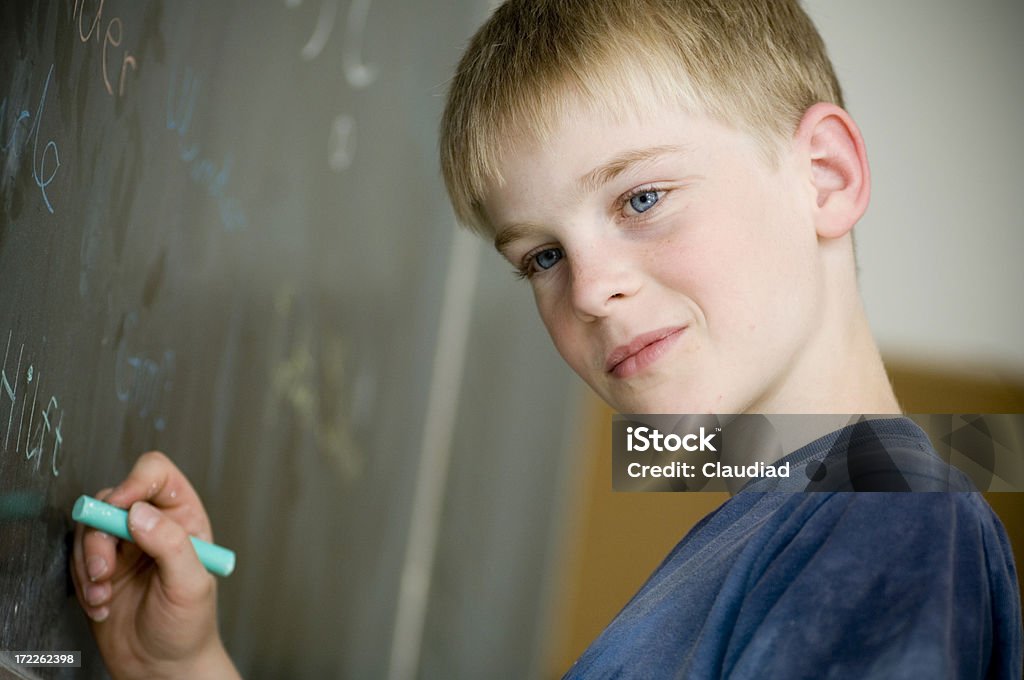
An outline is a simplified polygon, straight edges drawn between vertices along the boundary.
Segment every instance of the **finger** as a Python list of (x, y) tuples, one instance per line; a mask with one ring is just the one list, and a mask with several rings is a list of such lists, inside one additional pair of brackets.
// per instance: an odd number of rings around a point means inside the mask
[[(116, 562), (117, 539), (106, 533), (80, 524), (82, 539), (82, 562), (84, 581), (96, 583), (111, 578)], [(102, 500), (108, 497), (112, 490), (108, 488), (100, 491), (96, 497)]]
[(97, 584), (90, 578), (86, 564), (84, 542), (86, 531), (85, 525), (78, 524), (75, 529), (71, 570), (77, 598), (87, 616), (96, 622), (100, 622), (106, 619), (109, 613), (107, 606), (111, 595), (111, 587), (108, 580)]
[(185, 529), (166, 514), (144, 500), (133, 504), (129, 510), (128, 523), (129, 530), (138, 547), (154, 559), (169, 598), (180, 603), (197, 600), (205, 597), (213, 586), (213, 578), (201, 564)]
[(190, 533), (205, 540), (212, 541), (212, 532), (200, 498), (185, 476), (165, 454), (153, 451), (141, 455), (126, 479), (114, 489), (106, 500), (110, 504), (126, 509), (138, 501), (146, 501), (170, 515)]
[[(108, 611), (105, 606), (110, 600), (112, 593), (112, 587), (109, 580), (113, 573), (112, 567), (116, 560), (116, 539), (110, 535), (78, 523), (75, 528), (75, 539), (73, 545), (73, 576), (79, 601), (89, 617), (96, 621), (105, 619)], [(96, 494), (97, 498), (102, 499), (109, 496), (111, 489), (107, 487)]]

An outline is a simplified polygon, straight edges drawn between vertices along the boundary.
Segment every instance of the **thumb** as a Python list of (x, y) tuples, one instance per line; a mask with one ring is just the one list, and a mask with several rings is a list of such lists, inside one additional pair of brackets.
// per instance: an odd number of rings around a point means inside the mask
[(202, 597), (208, 589), (208, 580), (213, 579), (202, 565), (184, 528), (147, 502), (139, 501), (131, 506), (128, 516), (128, 527), (133, 539), (140, 549), (155, 560), (161, 579), (169, 595), (189, 599)]

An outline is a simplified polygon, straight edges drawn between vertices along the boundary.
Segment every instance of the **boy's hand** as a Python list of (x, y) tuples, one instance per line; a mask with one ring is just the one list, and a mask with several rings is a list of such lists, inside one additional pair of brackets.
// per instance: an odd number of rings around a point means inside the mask
[(103, 532), (78, 524), (75, 530), (72, 573), (78, 599), (91, 621), (91, 627), (110, 674), (115, 678), (214, 678), (239, 677), (222, 645), (217, 628), (215, 579), (201, 564), (189, 540), (189, 534), (212, 543), (212, 531), (202, 503), (185, 476), (162, 453), (150, 452), (140, 457), (128, 477), (117, 487), (100, 492), (96, 497), (117, 507), (129, 509), (128, 526), (135, 543), (119, 540)]

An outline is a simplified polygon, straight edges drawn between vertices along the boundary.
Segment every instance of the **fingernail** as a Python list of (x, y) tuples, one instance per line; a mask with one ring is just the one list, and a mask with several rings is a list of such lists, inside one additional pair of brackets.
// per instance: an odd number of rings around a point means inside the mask
[(106, 601), (107, 589), (105, 585), (86, 585), (83, 591), (86, 601), (91, 605), (95, 607)]
[(137, 502), (131, 508), (129, 514), (129, 523), (133, 529), (146, 532), (152, 529), (159, 519), (159, 512), (149, 504), (142, 502)]
[(93, 610), (89, 612), (89, 616), (93, 621), (98, 622), (103, 622), (108, 618), (109, 614), (109, 607), (103, 607), (97, 610)]
[(95, 555), (88, 558), (87, 563), (87, 573), (90, 580), (94, 581), (105, 573), (107, 567), (107, 563), (105, 559)]

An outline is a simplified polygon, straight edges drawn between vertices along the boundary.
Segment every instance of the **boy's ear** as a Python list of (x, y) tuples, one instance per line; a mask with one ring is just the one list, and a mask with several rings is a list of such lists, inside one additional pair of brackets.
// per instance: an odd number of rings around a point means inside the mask
[(857, 126), (847, 112), (834, 104), (820, 103), (812, 106), (805, 113), (794, 137), (795, 147), (800, 154), (801, 165), (809, 160), (809, 177), (816, 197), (815, 224), (818, 235), (824, 238), (838, 238), (850, 231), (866, 210), (870, 195), (870, 172), (863, 139)]

